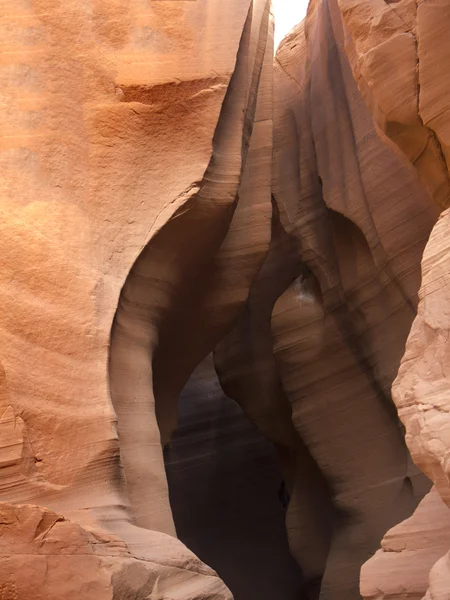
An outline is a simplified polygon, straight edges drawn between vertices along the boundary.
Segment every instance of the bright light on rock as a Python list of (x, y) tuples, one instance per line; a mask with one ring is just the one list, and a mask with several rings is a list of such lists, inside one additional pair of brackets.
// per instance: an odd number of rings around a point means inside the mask
[(275, 19), (275, 27), (274, 46), (276, 51), (279, 44), (292, 28), (302, 20), (306, 14), (308, 4), (310, 0), (273, 0), (273, 11)]

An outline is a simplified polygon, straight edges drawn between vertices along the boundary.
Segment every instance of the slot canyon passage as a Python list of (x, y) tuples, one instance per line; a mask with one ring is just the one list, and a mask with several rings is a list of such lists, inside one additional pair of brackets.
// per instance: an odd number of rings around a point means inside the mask
[(446, 0), (310, 0), (306, 18), (287, 35), (274, 56), (271, 0), (28, 0), (3, 0), (0, 12), (0, 282), (0, 600), (428, 600), (450, 600), (450, 174), (450, 3)]

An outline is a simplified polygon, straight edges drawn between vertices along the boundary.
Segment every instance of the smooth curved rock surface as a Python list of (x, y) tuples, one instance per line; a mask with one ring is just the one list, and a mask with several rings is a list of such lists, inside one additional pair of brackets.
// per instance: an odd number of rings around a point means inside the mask
[[(345, 37), (338, 2), (331, 0), (311, 2), (306, 20), (283, 41), (275, 58), (274, 195), (286, 233), (294, 240), (297, 262), (291, 281), (275, 303), (271, 323), (275, 357), (283, 388), (291, 406), (294, 427), (327, 482), (334, 511), (332, 531), (324, 564), (317, 559), (313, 569), (323, 574), (320, 590), (320, 599), (359, 598), (359, 568), (375, 550), (387, 530), (411, 514), (428, 487), (425, 478), (411, 465), (390, 395), (409, 329), (416, 313), (422, 252), (439, 211), (408, 161), (376, 125), (357, 88), (345, 49)], [(314, 538), (304, 541), (303, 555), (316, 543)]]
[[(80, 528), (91, 526), (118, 536), (139, 559), (156, 554), (161, 558), (161, 574), (156, 565), (148, 578), (178, 576), (164, 567), (166, 558), (179, 555), (181, 562), (202, 565), (180, 542), (161, 532), (175, 536), (152, 390), (152, 359), (146, 351), (155, 350), (153, 380), (161, 411), (160, 425), (163, 438), (173, 429), (171, 406), (196, 363), (211, 351), (243, 302), (269, 244), (272, 117), (272, 31), (268, 1), (247, 0), (192, 2), (138, 2), (54, 3), (41, 0), (24, 3), (6, 1), (0, 22), (1, 40), (6, 50), (1, 61), (2, 110), (1, 153), (0, 318), (2, 379), (0, 385), (0, 503), (45, 505)], [(166, 598), (229, 598), (227, 588), (215, 578), (215, 588), (189, 581)], [(149, 322), (144, 310), (126, 309), (127, 298), (133, 300), (146, 276), (152, 279)], [(183, 343), (197, 319), (205, 319), (205, 327), (191, 347)], [(169, 338), (172, 326), (188, 323), (178, 340)], [(137, 597), (134, 587), (116, 593), (124, 599)], [(17, 591), (17, 600), (29, 600), (29, 590)], [(155, 249), (149, 265), (144, 261), (148, 247)], [(154, 270), (160, 248), (164, 252), (161, 264)], [(166, 364), (171, 355), (174, 361), (170, 373)]]
[(333, 515), (329, 489), (323, 476), (292, 423), (292, 408), (282, 386), (280, 375), (274, 355), (271, 328), (271, 316), (275, 302), (292, 280), (301, 265), (297, 254), (295, 240), (287, 235), (280, 222), (277, 209), (275, 204), (272, 225), (271, 246), (266, 259), (251, 289), (249, 299), (241, 316), (233, 330), (219, 343), (214, 352), (215, 364), (221, 385), (228, 396), (236, 401), (251, 421), (275, 447), (290, 497), (286, 518), (286, 524), (291, 552), (301, 567), (308, 599), (318, 596), (329, 547)]
[(306, 600), (301, 573), (289, 551), (285, 521), (285, 509), (281, 495), (284, 485), (275, 447), (258, 431), (235, 402), (226, 396), (222, 390), (210, 354), (194, 371), (178, 400), (178, 429), (164, 451), (171, 506), (178, 537), (198, 556), (217, 572), (232, 592), (235, 600), (247, 600), (252, 597), (261, 600), (272, 600), (279, 597), (285, 600)]
[(450, 143), (449, 113), (450, 109), (450, 81), (447, 75), (446, 66), (450, 58), (450, 46), (448, 42), (448, 29), (450, 25), (450, 7), (445, 0), (398, 0), (394, 2), (379, 0), (339, 0), (339, 4), (348, 33), (347, 50), (360, 90), (376, 118), (378, 124), (406, 155), (416, 167), (420, 178), (436, 202), (445, 209), (450, 204), (450, 181), (449, 177)]
[[(237, 401), (247, 428), (235, 445), (252, 448), (252, 434), (267, 454), (259, 485), (268, 495), (251, 517), (267, 518), (267, 536), (277, 534), (273, 545), (260, 543), (254, 577), (278, 547), (271, 577), (258, 594), (276, 596), (274, 579), (283, 577), (282, 595), (306, 594), (309, 600), (357, 600), (363, 563), (361, 590), (366, 599), (415, 597), (430, 600), (450, 600), (448, 532), (450, 434), (447, 401), (449, 212), (438, 213), (449, 204), (449, 79), (441, 68), (448, 63), (450, 7), (445, 0), (312, 0), (306, 20), (287, 37), (274, 60), (270, 0), (179, 2), (102, 0), (94, 3), (5, 0), (1, 18), (0, 257), (0, 548), (1, 555), (0, 594), (19, 600), (93, 599), (232, 600), (226, 585), (176, 538), (175, 514), (185, 508), (173, 487), (171, 508), (162, 448), (183, 433), (183, 413), (178, 432), (177, 404), (207, 366), (204, 407), (215, 395)], [(279, 464), (289, 549), (304, 574), (305, 586), (298, 586), (278, 515), (272, 530), (275, 461)], [(391, 384), (412, 457), (429, 479), (413, 466), (391, 398)], [(193, 542), (180, 523), (180, 537), (200, 549), (208, 536), (203, 531)], [(433, 228), (422, 264), (422, 289), (416, 318), (422, 252)], [(240, 511), (229, 511), (229, 534)], [(431, 479), (436, 487), (410, 516), (429, 488)], [(250, 561), (252, 541), (240, 547)], [(246, 579), (238, 594), (253, 594)]]
[(178, 397), (194, 368), (214, 347), (230, 326), (247, 298), (250, 286), (265, 256), (269, 244), (271, 211), (270, 190), (272, 125), (271, 96), (272, 43), (269, 28), (269, 3), (259, 3), (246, 21), (235, 71), (225, 98), (213, 142), (213, 154), (202, 180), (174, 203), (178, 206), (157, 231), (142, 251), (130, 272), (122, 291), (111, 336), (110, 369), (111, 397), (117, 414), (122, 459), (133, 509), (138, 524), (170, 533), (174, 532), (168, 497), (161, 446), (169, 441), (176, 427), (176, 405)]
[[(436, 1), (365, 2), (346, 0), (338, 0), (347, 32), (346, 46), (359, 88), (380, 126), (414, 164), (421, 180), (437, 203), (446, 209), (449, 203), (448, 141), (449, 119), (448, 91), (449, 81), (445, 66), (450, 49), (447, 33), (450, 22), (449, 6), (446, 2)], [(406, 429), (406, 440), (414, 460), (435, 484), (443, 500), (448, 504), (448, 485), (442, 461), (448, 444), (445, 428), (445, 352), (445, 315), (448, 302), (445, 264), (447, 251), (446, 237), (448, 216), (444, 213), (433, 231), (423, 259), (419, 312), (412, 328), (398, 376), (393, 387), (393, 396)], [(361, 582), (362, 596), (372, 598), (376, 588), (381, 597), (408, 597), (444, 599), (449, 598), (450, 576), (444, 526), (442, 539), (434, 539), (433, 532), (447, 520), (443, 508), (438, 514), (426, 503), (405, 527), (421, 522), (424, 537), (431, 537), (433, 544), (419, 552), (398, 558), (402, 565), (400, 572), (388, 574), (392, 566), (382, 563), (377, 555), (363, 568)], [(402, 537), (403, 524), (392, 533)]]

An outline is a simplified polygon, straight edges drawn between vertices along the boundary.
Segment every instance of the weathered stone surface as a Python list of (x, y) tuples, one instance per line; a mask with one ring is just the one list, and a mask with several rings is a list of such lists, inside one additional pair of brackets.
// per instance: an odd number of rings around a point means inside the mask
[[(449, 205), (449, 81), (445, 66), (450, 50), (447, 33), (450, 25), (449, 3), (438, 1), (363, 2), (358, 0), (338, 0), (348, 34), (346, 45), (359, 88), (376, 118), (378, 124), (408, 157), (417, 169), (420, 178), (438, 204), (444, 207)], [(406, 427), (406, 439), (415, 462), (432, 479), (445, 502), (449, 501), (448, 483), (442, 461), (448, 447), (448, 437), (445, 432), (445, 347), (446, 331), (445, 317), (448, 301), (446, 287), (447, 217), (445, 212), (433, 232), (422, 263), (422, 285), (418, 316), (413, 326), (393, 393), (402, 420)], [(413, 551), (396, 559), (396, 564), (403, 566), (396, 570), (389, 555), (375, 557), (363, 568), (361, 586), (363, 596), (368, 598), (413, 597), (422, 598), (430, 585), (426, 598), (449, 598), (450, 578), (446, 553), (450, 544), (444, 538), (435, 540), (432, 533), (448, 516), (433, 513), (433, 507), (425, 503), (411, 521), (404, 523), (405, 528), (415, 527), (414, 523), (421, 522), (424, 537), (432, 536), (433, 542), (419, 552)], [(402, 537), (402, 527), (394, 529), (395, 535)], [(443, 556), (430, 571), (431, 565)]]
[[(170, 557), (179, 555), (186, 568), (193, 557), (180, 542), (156, 532), (176, 535), (168, 498), (160, 436), (167, 437), (173, 427), (173, 404), (196, 363), (210, 352), (239, 309), (269, 244), (272, 123), (272, 37), (268, 2), (245, 0), (193, 2), (118, 2), (111, 0), (93, 3), (32, 1), (25, 3), (6, 1), (1, 12), (1, 44), (5, 49), (0, 66), (2, 104), (1, 151), (0, 318), (2, 379), (0, 385), (0, 503), (44, 505), (80, 527), (99, 527), (119, 537), (138, 558), (158, 554), (162, 574)], [(230, 595), (215, 577), (216, 589), (189, 581), (166, 598), (224, 598)], [(117, 594), (122, 599), (135, 598), (135, 587)], [(30, 600), (29, 590), (18, 591), (18, 600)], [(179, 327), (179, 336), (171, 337), (171, 329)], [(155, 417), (155, 398), (160, 425)]]
[(450, 58), (450, 46), (448, 42), (448, 29), (450, 25), (450, 7), (445, 0), (400, 0), (395, 2), (356, 0), (339, 0), (339, 4), (348, 33), (347, 49), (360, 90), (376, 118), (378, 124), (402, 150), (416, 167), (422, 181), (438, 204), (446, 208), (450, 202), (450, 191), (448, 166), (450, 157), (450, 99), (450, 83), (445, 66)]
[[(449, 387), (447, 374), (448, 332), (447, 316), (450, 304), (450, 294), (448, 282), (449, 232), (449, 213), (447, 209), (441, 216), (433, 230), (422, 261), (422, 282), (418, 312), (410, 333), (397, 378), (393, 386), (393, 396), (406, 429), (406, 440), (414, 461), (434, 483), (443, 503), (426, 499), (411, 520), (401, 525), (392, 532), (392, 536), (402, 538), (402, 531), (413, 537), (418, 526), (422, 529), (422, 546), (401, 557), (402, 569), (392, 570), (384, 558), (384, 569), (377, 554), (362, 570), (361, 590), (365, 598), (424, 598), (428, 600), (448, 600), (450, 591), (449, 547), (450, 543), (447, 527), (449, 521), (450, 491), (448, 480), (449, 419), (447, 401)], [(374, 589), (378, 590), (379, 596), (374, 596)]]
[[(391, 398), (391, 389), (417, 307), (422, 252), (441, 208), (449, 205), (449, 78), (441, 74), (448, 57), (449, 4), (443, 0), (312, 0), (306, 20), (283, 43), (274, 62), (269, 0), (180, 2), (103, 0), (94, 3), (5, 0), (0, 25), (1, 138), (0, 332), (0, 596), (10, 600), (112, 600), (232, 600), (222, 580), (176, 538), (176, 531), (204, 560), (222, 566), (225, 579), (237, 587), (236, 600), (308, 596), (308, 600), (357, 600), (360, 566), (382, 546), (362, 570), (361, 591), (365, 598), (450, 600), (448, 382), (447, 378), (449, 213), (442, 214), (425, 252), (421, 301), (393, 392), (413, 459), (436, 486), (411, 515), (431, 484), (412, 464)], [(233, 445), (207, 450), (209, 466), (248, 470), (250, 457), (259, 465), (258, 491), (248, 488), (253, 536), (241, 537), (232, 531), (246, 520), (237, 508), (224, 513), (240, 494), (201, 505), (211, 491), (210, 470), (200, 458), (205, 440), (221, 446), (220, 418), (212, 426), (182, 410), (177, 434), (178, 400), (198, 394), (208, 416), (227, 402), (228, 427), (240, 436)], [(185, 466), (190, 448), (202, 479), (190, 495), (228, 542), (210, 551), (212, 530), (198, 532), (180, 490), (191, 478), (174, 474), (169, 464)], [(234, 571), (237, 558), (252, 578), (265, 569), (257, 587)], [(303, 571), (304, 587), (288, 553), (282, 522), (285, 515), (291, 553)], [(171, 490), (172, 512), (163, 455), (165, 445)], [(272, 116), (272, 73), (275, 77), (275, 128)], [(277, 486), (285, 513), (274, 500)], [(268, 496), (256, 506), (258, 492)]]
[(430, 570), (439, 559), (447, 552), (450, 545), (450, 512), (434, 487), (420, 504), (412, 517), (393, 528), (384, 537), (381, 543), (381, 548), (363, 567), (361, 573), (361, 595), (368, 600), (422, 600), (427, 590)]
[[(214, 138), (214, 153), (202, 180), (174, 203), (179, 205), (163, 227), (157, 230), (136, 261), (122, 290), (111, 339), (110, 374), (112, 401), (118, 417), (122, 459), (132, 502), (139, 523), (173, 532), (160, 441), (165, 445), (176, 427), (176, 401), (193, 369), (214, 347), (229, 327), (246, 299), (250, 285), (265, 255), (269, 243), (271, 207), (270, 203), (271, 115), (271, 85), (272, 45), (268, 41), (269, 11), (266, 3), (254, 7), (256, 19), (247, 19), (234, 75), (224, 102)], [(153, 470), (148, 468), (149, 456), (154, 464)], [(157, 525), (158, 514), (162, 521)]]
[(140, 600), (157, 597), (163, 600), (194, 600), (207, 597), (216, 600), (231, 600), (231, 596), (214, 571), (205, 566), (181, 544), (169, 536), (158, 532), (140, 531), (146, 538), (131, 551), (123, 541), (107, 532), (94, 528), (84, 528), (45, 508), (32, 505), (14, 505), (2, 503), (0, 510), (0, 556), (2, 564), (0, 575), (0, 597), (5, 600), (12, 599), (32, 598), (36, 600), (110, 600), (114, 598)]
[(224, 394), (214, 369), (212, 357), (208, 356), (194, 371), (180, 397), (178, 405), (178, 429), (164, 452), (169, 486), (170, 501), (178, 537), (192, 551), (216, 571), (229, 587), (235, 600), (259, 599), (306, 600), (301, 573), (289, 551), (285, 522), (285, 512), (280, 495), (283, 489), (283, 479), (274, 446), (255, 428), (236, 403)]
[(275, 360), (271, 330), (271, 316), (275, 302), (292, 280), (300, 265), (294, 240), (287, 235), (280, 223), (275, 206), (270, 250), (253, 286), (245, 309), (234, 329), (222, 340), (215, 350), (215, 363), (221, 384), (227, 395), (237, 401), (245, 413), (266, 438), (274, 444), (290, 496), (286, 519), (290, 548), (303, 572), (308, 598), (315, 598), (319, 592), (324, 568), (329, 548), (333, 510), (326, 481), (295, 429), (292, 420), (292, 408), (282, 386), (279, 371)]
[[(274, 305), (271, 324), (275, 356), (283, 389), (291, 405), (294, 427), (326, 481), (334, 510), (330, 535), (305, 537), (295, 550), (308, 580), (323, 576), (320, 588), (320, 599), (359, 598), (359, 568), (376, 549), (387, 530), (411, 514), (428, 485), (411, 464), (389, 393), (416, 310), (422, 252), (438, 212), (416, 173), (393, 143), (377, 128), (356, 86), (344, 46), (344, 34), (338, 3), (333, 0), (311, 2), (306, 20), (280, 46), (275, 63), (274, 193), (281, 221), (295, 248), (291, 279)], [(316, 540), (328, 550), (324, 553), (314, 548)], [(304, 511), (303, 518), (311, 521), (311, 515)]]
[[(448, 316), (450, 303), (450, 288), (448, 278), (449, 236), (449, 212), (447, 209), (441, 216), (431, 235), (430, 240), (425, 250), (422, 266), (422, 281), (418, 314), (412, 327), (398, 375), (393, 387), (393, 394), (401, 418), (406, 428), (406, 440), (414, 460), (435, 484), (438, 491), (445, 504), (450, 507), (450, 487), (448, 483), (448, 456), (450, 445), (450, 422), (447, 398), (449, 387), (447, 373), (448, 351)], [(450, 588), (450, 573), (448, 567), (448, 555), (437, 562), (430, 574), (430, 588), (426, 599), (447, 599)]]

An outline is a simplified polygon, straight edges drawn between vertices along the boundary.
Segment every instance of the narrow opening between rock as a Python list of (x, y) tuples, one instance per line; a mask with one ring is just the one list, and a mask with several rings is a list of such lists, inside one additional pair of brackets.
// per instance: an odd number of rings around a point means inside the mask
[(301, 573), (289, 551), (285, 522), (285, 512), (289, 498), (277, 460), (275, 449), (255, 428), (236, 403), (223, 393), (209, 357), (196, 369), (181, 394), (178, 404), (178, 426), (170, 443), (166, 445), (164, 453), (171, 505), (178, 537), (205, 562), (215, 569), (233, 593), (235, 600), (273, 600), (280, 597), (284, 600), (304, 599)]

